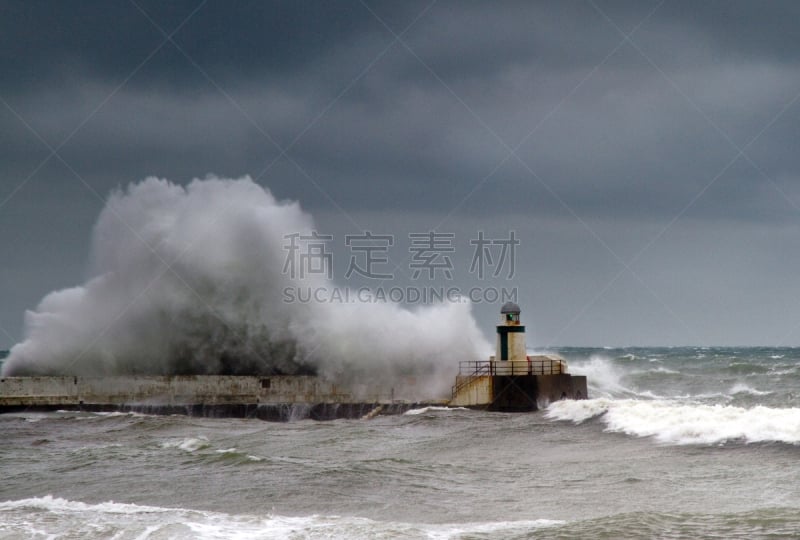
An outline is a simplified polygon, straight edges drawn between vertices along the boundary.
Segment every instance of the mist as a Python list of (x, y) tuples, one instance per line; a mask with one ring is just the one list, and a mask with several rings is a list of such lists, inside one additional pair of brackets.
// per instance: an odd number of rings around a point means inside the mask
[(321, 274), (294, 275), (285, 271), (287, 234), (311, 234), (315, 222), (295, 201), (279, 201), (249, 178), (227, 179), (212, 177), (193, 180), (186, 187), (153, 177), (112, 192), (94, 227), (87, 281), (82, 285), (48, 293), (35, 309), (25, 313), (25, 339), (12, 348), (1, 373), (6, 376), (35, 375), (300, 374), (315, 373), (334, 380), (364, 379), (387, 383), (399, 377), (425, 376), (435, 388), (449, 385), (458, 360), (479, 359), (490, 348), (474, 321), (469, 303), (453, 302), (410, 309), (395, 304), (365, 301), (350, 303), (287, 302), (283, 292), (286, 286), (332, 287), (336, 284)]

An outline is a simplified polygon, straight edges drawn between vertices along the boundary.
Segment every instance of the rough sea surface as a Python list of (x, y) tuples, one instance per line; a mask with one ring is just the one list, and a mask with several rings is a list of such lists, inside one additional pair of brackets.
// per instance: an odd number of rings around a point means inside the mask
[(128, 539), (385, 538), (478, 539), (501, 538), (798, 538), (800, 530), (800, 348), (633, 348), (629, 349), (561, 349), (573, 373), (589, 375), (591, 400), (558, 402), (537, 413), (507, 414), (436, 408), (366, 420), (267, 422), (252, 420), (64, 412), (0, 414), (0, 538)]

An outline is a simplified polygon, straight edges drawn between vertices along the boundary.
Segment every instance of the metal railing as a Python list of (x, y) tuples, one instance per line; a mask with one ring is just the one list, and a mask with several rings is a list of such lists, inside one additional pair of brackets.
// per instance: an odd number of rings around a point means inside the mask
[(529, 358), (528, 360), (518, 361), (459, 361), (459, 382), (450, 389), (454, 398), (459, 391), (470, 384), (476, 379), (483, 376), (512, 376), (535, 375), (550, 375), (566, 373), (566, 366), (561, 360), (548, 358)]

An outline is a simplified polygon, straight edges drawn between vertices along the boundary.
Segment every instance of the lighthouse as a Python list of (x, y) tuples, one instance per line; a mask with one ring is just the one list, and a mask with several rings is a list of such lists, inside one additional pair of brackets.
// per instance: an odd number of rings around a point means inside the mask
[(520, 316), (521, 310), (517, 304), (512, 302), (506, 302), (501, 309), (501, 322), (497, 326), (496, 346), (495, 357), (496, 361), (526, 361), (527, 359), (525, 336), (525, 326), (521, 325)]
[(520, 320), (521, 309), (516, 303), (507, 302), (500, 309), (500, 322), (496, 328), (496, 352), (486, 361), (467, 360), (459, 362), (459, 372), (451, 392), (450, 406), (468, 407), (487, 410), (512, 412), (536, 410), (561, 399), (587, 399), (587, 377), (569, 374), (566, 360), (556, 353), (541, 353), (527, 355), (525, 329)]

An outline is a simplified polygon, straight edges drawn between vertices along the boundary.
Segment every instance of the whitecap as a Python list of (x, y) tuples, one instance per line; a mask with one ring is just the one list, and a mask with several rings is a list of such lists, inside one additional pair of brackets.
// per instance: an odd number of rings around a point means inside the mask
[(489, 534), (505, 536), (525, 535), (535, 530), (562, 525), (564, 521), (548, 519), (533, 519), (514, 521), (452, 523), (437, 524), (379, 521), (366, 518), (334, 515), (284, 516), (271, 514), (261, 515), (238, 515), (181, 508), (168, 508), (111, 502), (91, 504), (49, 496), (0, 502), (0, 531), (17, 535), (34, 532), (45, 537), (97, 537), (97, 531), (115, 529), (124, 531), (125, 537), (148, 538), (163, 535), (204, 539), (234, 538), (243, 540), (256, 539), (283, 539), (288, 537), (353, 539), (383, 537), (424, 537), (439, 540), (447, 540), (469, 536)]
[(162, 448), (177, 448), (189, 452), (194, 452), (201, 449), (209, 447), (209, 442), (208, 438), (204, 436), (194, 438), (192, 437), (169, 441), (162, 443)]
[(768, 391), (761, 391), (753, 388), (743, 383), (736, 383), (730, 390), (730, 395), (743, 394), (747, 394), (756, 396), (760, 396), (772, 394), (774, 392)]
[(664, 366), (660, 366), (647, 372), (651, 373), (675, 374), (682, 374), (678, 371), (663, 367)]
[(575, 375), (586, 375), (590, 386), (589, 391), (591, 395), (598, 395), (604, 397), (629, 397), (639, 395), (637, 391), (624, 385), (623, 380), (625, 376), (631, 374), (625, 372), (610, 359), (600, 355), (592, 355), (588, 361), (571, 363), (570, 372)]
[(546, 417), (552, 420), (562, 420), (580, 423), (597, 416), (606, 426), (605, 431), (622, 433), (639, 437), (653, 437), (656, 441), (667, 444), (685, 445), (692, 444), (715, 444), (739, 440), (747, 443), (768, 442), (800, 443), (800, 408), (773, 408), (762, 406), (747, 408), (724, 405), (708, 405), (678, 402), (671, 400), (626, 400), (594, 399), (579, 401), (561, 401), (551, 404), (546, 411)]
[(0, 502), (0, 511), (12, 509), (36, 509), (49, 511), (55, 513), (64, 513), (97, 512), (113, 514), (130, 514), (159, 512), (164, 513), (173, 511), (173, 509), (122, 503), (111, 501), (95, 504), (90, 504), (77, 501), (72, 501), (50, 495), (18, 500), (9, 500)]

